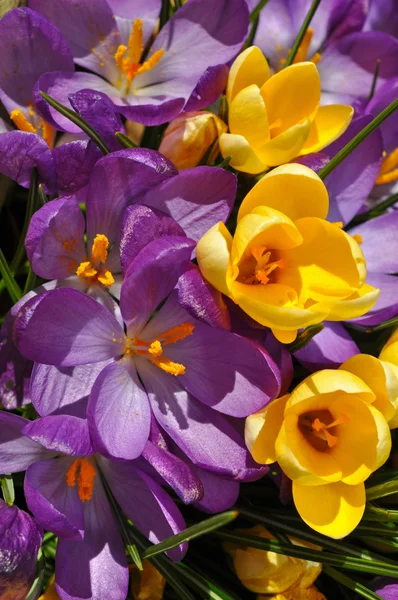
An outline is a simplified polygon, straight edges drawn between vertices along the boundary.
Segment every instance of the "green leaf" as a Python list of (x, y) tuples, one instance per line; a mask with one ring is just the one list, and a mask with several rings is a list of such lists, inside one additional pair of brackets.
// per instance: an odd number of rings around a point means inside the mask
[(229, 164), (232, 159), (232, 155), (231, 157), (230, 155), (225, 158), (224, 159), (220, 164), (214, 166), (216, 167), (226, 169), (229, 165)]
[(13, 479), (11, 474), (0, 475), (0, 481), (3, 497), (6, 503), (10, 506), (14, 505), (15, 497), (15, 493)]
[(221, 513), (194, 525), (177, 534), (170, 537), (155, 545), (149, 547), (143, 554), (143, 558), (148, 558), (169, 550), (183, 543), (222, 527), (236, 519), (239, 514), (238, 511), (226, 511), (228, 512)]
[(35, 288), (36, 282), (36, 274), (35, 274), (30, 265), (28, 272), (27, 278), (25, 284), (24, 290), (23, 291), (23, 295), (27, 294), (30, 291)]
[(385, 200), (381, 202), (369, 209), (369, 210), (358, 215), (350, 222), (347, 228), (348, 229), (362, 223), (374, 218), (381, 216), (386, 210), (395, 204), (398, 200), (398, 194), (394, 194)]
[(307, 327), (300, 333), (298, 335), (295, 341), (291, 343), (286, 346), (289, 352), (293, 353), (299, 350), (304, 347), (310, 342), (313, 337), (319, 333), (324, 329), (324, 325), (321, 323), (317, 324), (311, 325)]
[(159, 23), (159, 29), (163, 29), (161, 28), (166, 24), (170, 17), (170, 0), (162, 0), (162, 4), (161, 9)]
[(373, 97), (375, 92), (380, 66), (381, 60), (377, 58), (372, 82), (372, 84), (368, 100), (369, 102)]
[(294, 59), (301, 43), (309, 26), (314, 15), (320, 3), (320, 0), (313, 0), (313, 1), (309, 10), (298, 33), (291, 50), (287, 58), (284, 66), (285, 68), (293, 64)]
[(268, 0), (260, 0), (260, 1), (253, 10), (250, 14), (250, 21), (252, 24), (251, 30), (245, 43), (245, 48), (250, 47), (253, 43), (257, 30), (261, 11), (265, 6), (268, 2)]
[(43, 205), (48, 201), (47, 195), (46, 195), (43, 187), (42, 184), (39, 184), (38, 189), (38, 195), (42, 206)]
[(394, 317), (379, 324), (379, 325), (367, 327), (366, 332), (367, 333), (371, 333), (381, 331), (386, 329), (390, 327), (394, 327), (398, 326), (398, 317)]
[(25, 239), (32, 216), (38, 206), (38, 175), (37, 168), (33, 168), (31, 175), (26, 209), (22, 231), (15, 253), (10, 265), (11, 272), (15, 274), (23, 259), (26, 253), (25, 248)]
[(10, 297), (14, 304), (18, 302), (22, 297), (22, 292), (12, 273), (7, 261), (1, 249), (0, 250), (0, 273), (8, 292)]
[(388, 481), (384, 483), (370, 487), (366, 489), (366, 497), (368, 501), (373, 500), (394, 494), (398, 492), (398, 480), (391, 480), (393, 481)]
[(24, 600), (37, 600), (41, 592), (45, 571), (45, 562), (43, 553), (42, 548), (40, 548), (38, 554), (36, 565), (36, 577), (30, 589), (30, 590)]
[(40, 94), (47, 103), (64, 116), (79, 127), (83, 132), (87, 134), (100, 149), (104, 155), (110, 153), (110, 149), (95, 130), (91, 126), (89, 123), (74, 111), (66, 107), (44, 92), (40, 91)]
[(183, 563), (175, 565), (178, 573), (180, 574), (181, 578), (185, 580), (190, 587), (199, 594), (201, 599), (206, 600), (238, 600), (236, 596), (232, 596), (220, 588), (211, 581)]
[(115, 136), (122, 145), (126, 148), (137, 148), (137, 145), (129, 139), (126, 135), (121, 132), (116, 132)]
[(329, 576), (349, 589), (355, 592), (359, 595), (369, 600), (383, 600), (379, 595), (372, 591), (368, 588), (352, 579), (346, 575), (341, 573), (335, 569), (327, 565), (323, 565), (323, 572)]
[(398, 109), (398, 98), (389, 105), (349, 142), (333, 157), (325, 167), (319, 171), (318, 175), (323, 180), (356, 148), (376, 129), (392, 114)]

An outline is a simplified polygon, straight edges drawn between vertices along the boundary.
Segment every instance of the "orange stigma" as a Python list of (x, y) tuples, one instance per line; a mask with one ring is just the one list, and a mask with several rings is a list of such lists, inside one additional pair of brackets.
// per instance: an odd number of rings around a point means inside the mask
[(249, 260), (255, 260), (255, 265), (249, 272), (249, 274), (243, 277), (243, 282), (247, 284), (260, 284), (265, 285), (270, 281), (271, 275), (275, 269), (284, 267), (286, 262), (282, 259), (278, 260), (271, 260), (271, 251), (267, 251), (266, 246), (254, 246), (251, 250), (252, 258)]
[(10, 114), (10, 118), (18, 129), (25, 132), (34, 133), (39, 133), (51, 149), (54, 137), (54, 128), (43, 119), (36, 114), (31, 103), (28, 106), (29, 118), (25, 115), (23, 111), (19, 109), (12, 110)]
[(87, 458), (80, 458), (75, 460), (69, 468), (66, 474), (66, 482), (69, 487), (78, 487), (78, 495), (81, 501), (84, 502), (91, 500), (94, 488), (94, 482), (97, 472), (91, 460)]
[(333, 447), (337, 444), (338, 438), (328, 432), (328, 429), (335, 427), (335, 426), (348, 423), (349, 419), (345, 414), (341, 414), (340, 416), (331, 423), (326, 426), (319, 418), (315, 418), (312, 424), (312, 429), (315, 434), (319, 434), (320, 438), (325, 440), (329, 448)]
[(398, 179), (398, 146), (388, 156), (385, 151), (383, 154), (384, 157), (380, 169), (379, 174), (376, 180), (376, 184), (383, 184), (390, 183)]
[[(311, 58), (307, 59), (307, 54), (313, 37), (314, 31), (310, 26), (306, 31), (294, 57), (293, 64), (296, 64), (307, 60), (314, 63), (314, 64), (318, 64), (322, 57), (320, 53), (316, 52)], [(282, 67), (286, 64), (286, 59), (282, 58), (280, 61)], [(290, 54), (291, 49), (289, 49)]]
[(91, 280), (90, 283), (98, 282), (107, 287), (113, 286), (114, 278), (110, 270), (100, 266), (105, 264), (108, 256), (109, 240), (104, 234), (97, 234), (93, 242), (91, 252), (91, 260), (81, 262), (76, 271), (76, 274), (82, 278)]

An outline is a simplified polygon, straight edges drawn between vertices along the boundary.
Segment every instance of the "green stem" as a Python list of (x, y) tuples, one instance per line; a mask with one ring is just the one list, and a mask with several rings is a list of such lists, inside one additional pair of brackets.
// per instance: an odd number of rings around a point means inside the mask
[(137, 145), (129, 139), (126, 135), (121, 132), (116, 132), (115, 136), (122, 145), (126, 148), (137, 148)]
[(4, 281), (6, 287), (10, 297), (14, 304), (18, 302), (22, 297), (22, 292), (11, 271), (7, 261), (1, 249), (0, 250), (0, 272), (1, 276)]
[(23, 295), (27, 294), (27, 293), (33, 289), (34, 289), (36, 282), (36, 275), (33, 271), (31, 267), (29, 267), (28, 273), (25, 284), (23, 292)]
[(363, 585), (355, 581), (346, 575), (341, 573), (335, 569), (327, 565), (323, 565), (323, 572), (330, 577), (341, 584), (365, 598), (369, 600), (383, 600), (380, 596)]
[(250, 14), (250, 21), (252, 24), (251, 30), (245, 43), (245, 48), (249, 47), (253, 44), (254, 40), (257, 30), (261, 11), (265, 6), (269, 0), (260, 0), (260, 1)]
[(287, 58), (286, 62), (284, 66), (285, 68), (293, 64), (294, 59), (301, 43), (309, 26), (314, 15), (319, 5), (321, 0), (313, 0), (312, 4), (305, 18), (296, 38), (292, 48)]
[(366, 490), (366, 497), (368, 501), (374, 500), (380, 498), (397, 493), (398, 491), (398, 480), (388, 481), (384, 483), (377, 485), (371, 487)]
[(31, 175), (26, 210), (22, 231), (20, 237), (15, 253), (10, 265), (11, 272), (15, 274), (25, 255), (25, 239), (31, 219), (37, 205), (37, 191), (38, 173), (36, 168), (33, 168)]
[(170, 15), (170, 0), (162, 0), (162, 4), (161, 9), (159, 23), (159, 29), (163, 29), (161, 28), (166, 24), (169, 19)]
[(380, 113), (371, 122), (340, 150), (318, 174), (322, 180), (326, 178), (351, 152), (361, 144), (363, 140), (371, 134), (375, 130), (392, 114), (398, 109), (398, 99), (396, 99)]
[(0, 475), (0, 482), (2, 490), (3, 497), (6, 503), (10, 506), (14, 505), (15, 497), (15, 493), (13, 479), (11, 474)]
[(297, 337), (295, 341), (287, 345), (287, 349), (288, 349), (290, 353), (294, 353), (304, 347), (310, 342), (313, 337), (319, 333), (324, 329), (324, 325), (320, 322), (319, 324), (311, 325), (304, 329)]
[(372, 84), (368, 100), (369, 101), (373, 98), (375, 91), (376, 86), (380, 67), (381, 60), (377, 58), (373, 77)]

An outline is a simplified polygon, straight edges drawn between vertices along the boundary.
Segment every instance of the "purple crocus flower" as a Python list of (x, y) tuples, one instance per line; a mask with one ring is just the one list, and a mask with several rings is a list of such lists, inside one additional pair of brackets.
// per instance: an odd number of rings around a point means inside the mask
[(371, 585), (371, 589), (377, 593), (383, 600), (395, 600), (398, 596), (398, 581), (396, 578), (388, 577), (378, 577), (374, 579)]
[[(54, 3), (43, 0), (29, 0), (30, 7), (42, 13), (60, 28), (73, 51), (76, 63), (90, 70), (90, 73), (48, 73), (39, 79), (36, 89), (45, 91), (64, 104), (68, 104), (68, 94), (84, 89), (104, 92), (112, 99), (121, 113), (128, 119), (148, 125), (155, 125), (167, 122), (176, 117), (183, 109), (202, 76), (209, 67), (216, 67), (233, 59), (240, 49), (248, 31), (248, 10), (245, 0), (191, 0), (179, 9), (160, 31), (146, 56), (144, 52), (153, 29), (154, 19), (159, 13), (160, 0), (150, 0), (131, 3), (114, 1), (98, 0), (94, 4), (85, 0), (60, 0)], [(59, 122), (59, 115), (37, 96), (36, 98), (46, 119), (54, 124)]]
[(389, 34), (395, 37), (398, 37), (398, 17), (395, 0), (370, 0), (369, 4), (369, 8), (364, 28), (365, 31), (371, 30), (372, 31), (381, 31)]
[[(124, 237), (125, 252), (131, 261), (121, 288), (120, 311), (124, 323), (92, 298), (76, 290), (66, 288), (50, 291), (32, 299), (20, 310), (14, 329), (17, 345), (23, 356), (38, 363), (33, 374), (34, 404), (40, 415), (49, 409), (49, 390), (56, 406), (80, 400), (83, 383), (78, 384), (77, 393), (73, 391), (74, 380), (81, 381), (80, 366), (97, 364), (97, 375), (88, 399), (87, 416), (95, 448), (110, 457), (132, 460), (140, 455), (148, 439), (152, 412), (159, 425), (192, 461), (198, 466), (238, 480), (259, 476), (244, 445), (239, 423), (228, 417), (244, 417), (261, 408), (278, 393), (280, 384), (278, 369), (265, 351), (250, 341), (226, 330), (213, 327), (191, 316), (178, 302), (178, 290), (173, 290), (194, 248), (194, 242), (183, 236), (169, 235), (156, 239), (141, 249), (137, 243), (141, 238), (136, 228), (135, 235)], [(75, 367), (77, 372), (71, 375), (70, 394), (65, 394), (63, 385), (58, 378), (58, 368)], [(150, 222), (147, 218), (141, 228), (143, 238)], [(159, 217), (153, 216), (151, 220), (157, 226)], [(153, 313), (167, 297), (165, 302), (152, 318)], [(198, 296), (196, 305), (201, 306), (201, 300)]]
[[(87, 600), (103, 597), (116, 600), (126, 597), (128, 585), (127, 559), (117, 522), (109, 504), (103, 483), (104, 478), (119, 505), (125, 514), (145, 536), (155, 543), (182, 530), (186, 526), (181, 513), (168, 495), (141, 467), (141, 463), (124, 461), (112, 462), (96, 453), (92, 446), (86, 421), (77, 417), (63, 415), (40, 418), (32, 422), (10, 413), (0, 413), (0, 473), (26, 471), (24, 490), (28, 507), (42, 526), (59, 536), (56, 559), (56, 588), (62, 600)], [(186, 550), (186, 545), (182, 545), (167, 553), (174, 560), (180, 560)]]
[(0, 600), (24, 600), (34, 580), (36, 571), (36, 559), (42, 540), (42, 531), (30, 515), (15, 506), (9, 506), (0, 499)]

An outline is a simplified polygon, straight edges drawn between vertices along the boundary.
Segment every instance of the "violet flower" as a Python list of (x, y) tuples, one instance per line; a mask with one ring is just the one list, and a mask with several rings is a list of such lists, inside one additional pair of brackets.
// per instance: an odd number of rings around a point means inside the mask
[(182, 111), (202, 76), (208, 68), (218, 66), (231, 60), (239, 51), (246, 36), (248, 27), (248, 9), (244, 0), (191, 0), (180, 8), (158, 34), (146, 56), (145, 52), (154, 23), (154, 16), (159, 14), (160, 0), (150, 0), (132, 4), (101, 0), (96, 0), (95, 5), (84, 0), (59, 0), (53, 3), (42, 0), (29, 0), (30, 7), (42, 13), (61, 29), (74, 54), (76, 63), (92, 72), (64, 73), (48, 73), (38, 80), (36, 98), (46, 119), (54, 124), (59, 121), (59, 116), (38, 96), (38, 90), (45, 91), (64, 104), (68, 104), (68, 94), (84, 89), (100, 91), (108, 95), (117, 106), (118, 110), (128, 119), (148, 125), (156, 125), (172, 120)]
[(395, 37), (398, 37), (398, 17), (395, 0), (370, 0), (369, 4), (369, 8), (365, 24), (363, 29), (366, 31), (370, 30), (373, 31), (381, 31), (389, 34)]
[[(170, 234), (156, 239), (141, 249), (136, 243), (141, 239), (137, 228), (135, 234), (125, 239), (125, 251), (131, 262), (121, 288), (120, 312), (124, 323), (92, 298), (74, 289), (63, 288), (45, 293), (26, 303), (16, 319), (14, 330), (17, 347), (26, 358), (38, 362), (32, 377), (32, 399), (39, 414), (45, 414), (51, 405), (62, 411), (63, 404), (76, 402), (82, 398), (82, 365), (97, 364), (97, 373), (89, 376), (95, 381), (88, 398), (87, 416), (95, 448), (108, 456), (130, 460), (140, 456), (148, 439), (152, 412), (160, 426), (196, 466), (239, 480), (258, 477), (258, 472), (244, 445), (239, 423), (224, 416), (243, 417), (258, 410), (278, 394), (280, 383), (278, 370), (265, 351), (248, 340), (223, 329), (213, 327), (191, 316), (178, 302), (178, 292), (173, 290), (191, 255), (195, 243), (185, 237)], [(75, 367), (65, 394), (65, 382), (59, 379), (59, 371), (65, 367)], [(206, 313), (210, 310), (198, 295), (196, 304)], [(141, 228), (144, 239), (148, 224), (148, 218)], [(153, 313), (167, 297), (165, 302), (152, 318)]]
[(0, 501), (0, 600), (24, 600), (34, 580), (36, 572), (36, 559), (42, 540), (42, 532), (30, 515), (15, 506), (8, 506), (2, 499)]
[[(141, 462), (113, 462), (95, 453), (91, 443), (86, 420), (66, 415), (44, 417), (32, 422), (10, 413), (0, 413), (0, 473), (26, 471), (24, 490), (28, 507), (41, 525), (59, 537), (56, 558), (56, 588), (62, 600), (88, 600), (102, 597), (119, 599), (126, 597), (129, 577), (124, 546), (116, 519), (109, 504), (103, 483), (104, 478), (123, 512), (148, 539), (155, 543), (184, 529), (185, 525), (182, 515), (167, 493), (142, 468)], [(174, 560), (180, 560), (186, 551), (186, 545), (181, 545), (167, 553)]]

